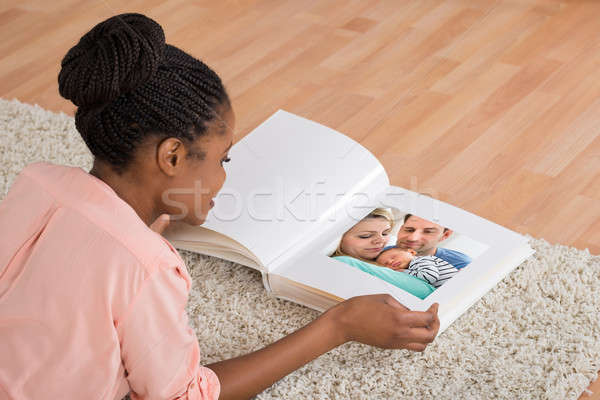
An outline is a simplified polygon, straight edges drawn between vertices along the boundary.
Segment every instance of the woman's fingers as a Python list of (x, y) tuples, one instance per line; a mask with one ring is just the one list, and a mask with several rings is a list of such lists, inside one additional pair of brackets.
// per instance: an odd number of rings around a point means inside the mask
[[(381, 294), (383, 295), (378, 295), (382, 297), (384, 302), (392, 306), (408, 311), (408, 308), (403, 305), (396, 300), (393, 296), (386, 294)], [(434, 303), (424, 312), (435, 314), (437, 317), (437, 313), (439, 308), (439, 304), (438, 303)]]
[(433, 303), (429, 308), (427, 311), (430, 311), (436, 314), (437, 315), (439, 307), (439, 304), (437, 303)]
[[(417, 351), (423, 351), (424, 347), (435, 339), (439, 330), (439, 319), (437, 313), (439, 305), (435, 302), (427, 311), (423, 312), (412, 311), (396, 312), (398, 328), (399, 326), (398, 338), (406, 342), (412, 343), (411, 347), (407, 347), (404, 343), (402, 347)], [(423, 350), (418, 345), (423, 345)]]
[(439, 303), (435, 303), (430, 306), (430, 307), (427, 312), (432, 312), (434, 316), (435, 317), (433, 321), (429, 326), (436, 334), (436, 336), (438, 332), (440, 327), (440, 322), (438, 314), (439, 307)]
[(435, 322), (437, 315), (429, 311), (424, 312), (414, 311), (408, 311), (398, 314), (399, 322), (403, 323), (404, 326), (413, 327), (429, 327)]
[(170, 222), (170, 216), (167, 214), (162, 214), (150, 225), (150, 229), (160, 234), (167, 228)]
[(413, 351), (422, 352), (426, 349), (427, 345), (422, 343), (410, 343), (403, 345), (402, 348)]
[(424, 344), (433, 342), (436, 336), (437, 332), (429, 328), (409, 328), (407, 335), (410, 339), (411, 342), (420, 343)]
[(398, 308), (404, 311), (408, 311), (408, 308), (403, 305), (396, 300), (393, 296), (386, 294), (382, 294), (381, 297), (385, 303), (397, 308)]
[(387, 294), (354, 297), (335, 307), (334, 317), (338, 326), (336, 330), (343, 333), (344, 339), (386, 348), (406, 348), (416, 351), (423, 351), (426, 345), (434, 340), (439, 330), (438, 305), (434, 304), (426, 311), (410, 311), (391, 296)]

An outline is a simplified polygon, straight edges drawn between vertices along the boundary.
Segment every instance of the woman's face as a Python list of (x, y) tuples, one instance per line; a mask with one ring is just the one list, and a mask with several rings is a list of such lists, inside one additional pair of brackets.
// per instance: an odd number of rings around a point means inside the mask
[(362, 220), (355, 225), (343, 235), (340, 248), (346, 254), (353, 257), (371, 260), (376, 258), (383, 249), (387, 242), (391, 229), (390, 221), (383, 217), (376, 217), (374, 218), (366, 218)]
[[(213, 199), (218, 193), (225, 181), (226, 175), (224, 164), (228, 159), (228, 152), (233, 140), (234, 118), (234, 113), (230, 109), (222, 114), (222, 120), (216, 119), (207, 125), (208, 133), (195, 141), (190, 149), (183, 149), (180, 156), (183, 160), (181, 168), (171, 181), (168, 189), (163, 192), (162, 199), (167, 208), (167, 213), (171, 215), (173, 220), (181, 220), (191, 225), (199, 225), (205, 222), (208, 213), (214, 205)], [(196, 156), (188, 157), (189, 150), (197, 154), (202, 153), (202, 157)]]

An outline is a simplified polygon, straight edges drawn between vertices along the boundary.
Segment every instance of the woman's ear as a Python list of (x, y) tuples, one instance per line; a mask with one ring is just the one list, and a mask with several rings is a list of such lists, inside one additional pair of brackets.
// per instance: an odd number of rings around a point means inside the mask
[(178, 150), (180, 146), (180, 142), (174, 142), (169, 144), (167, 159), (174, 168), (177, 164), (178, 158), (177, 153), (178, 155)]
[(168, 175), (173, 176), (180, 163), (183, 158), (183, 153), (184, 151), (183, 146), (180, 140), (176, 138), (171, 137), (165, 139), (158, 144), (156, 151), (157, 162), (160, 169)]
[(169, 160), (171, 163), (171, 165), (175, 166), (177, 163), (177, 149), (179, 146), (179, 144), (177, 143), (175, 144), (174, 144), (173, 148), (169, 150), (169, 155), (168, 153)]

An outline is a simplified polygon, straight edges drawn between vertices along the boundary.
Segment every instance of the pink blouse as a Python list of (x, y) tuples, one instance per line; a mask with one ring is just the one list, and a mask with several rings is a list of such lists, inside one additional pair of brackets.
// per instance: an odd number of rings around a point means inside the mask
[(19, 174), (6, 197), (0, 204), (0, 398), (19, 399), (120, 399), (130, 391), (132, 399), (217, 399), (221, 389), (214, 371), (200, 365), (200, 353), (196, 335), (188, 323), (185, 307), (190, 289), (191, 280), (183, 260), (167, 240), (147, 227), (132, 208), (105, 183), (81, 169), (36, 162), (28, 166)]

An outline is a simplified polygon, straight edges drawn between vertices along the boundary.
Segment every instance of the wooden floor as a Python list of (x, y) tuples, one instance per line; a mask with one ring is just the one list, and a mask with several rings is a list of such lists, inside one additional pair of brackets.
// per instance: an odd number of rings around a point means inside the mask
[[(57, 78), (61, 58), (80, 36), (96, 23), (117, 13), (135, 11), (147, 14), (163, 25), (168, 41), (204, 60), (223, 77), (236, 111), (238, 140), (279, 107), (327, 125), (356, 139), (372, 151), (383, 163), (393, 184), (426, 193), (522, 233), (600, 254), (600, 1), (514, 0), (421, 0), (399, 1), (349, 0), (225, 1), (145, 0), (123, 1), (35, 0), (12, 2), (1, 0), (0, 11), (0, 97), (13, 98), (72, 115), (74, 107), (58, 95)], [(597, 392), (592, 398), (600, 400), (600, 380), (591, 388)]]

